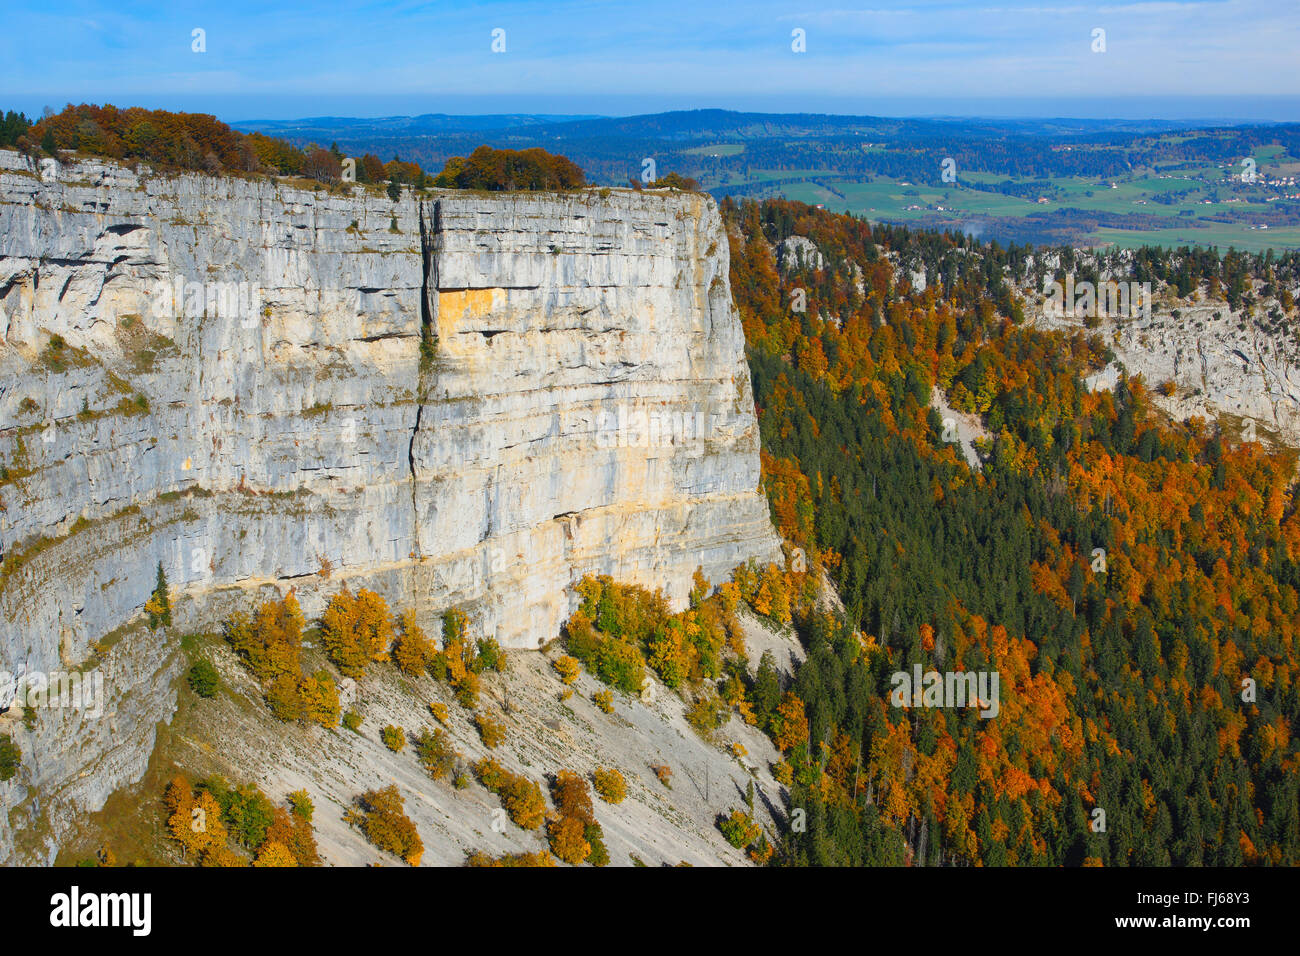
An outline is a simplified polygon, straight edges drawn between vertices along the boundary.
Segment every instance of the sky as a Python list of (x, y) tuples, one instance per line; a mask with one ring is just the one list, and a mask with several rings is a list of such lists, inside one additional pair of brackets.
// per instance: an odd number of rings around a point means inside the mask
[(228, 121), (326, 116), (377, 116), (428, 113), (544, 113), (617, 115), (699, 108), (890, 115), (1033, 116), (1300, 121), (1300, 4), (1294, 0), (1212, 0), (1097, 4), (1043, 1), (806, 3), (795, 0), (555, 0), (464, 3), (352, 0), (342, 4), (261, 2), (163, 3), (61, 1), (55, 9), (5, 0), (5, 29), (0, 32), (0, 109), (18, 108), (31, 115), (75, 101), (211, 112)]

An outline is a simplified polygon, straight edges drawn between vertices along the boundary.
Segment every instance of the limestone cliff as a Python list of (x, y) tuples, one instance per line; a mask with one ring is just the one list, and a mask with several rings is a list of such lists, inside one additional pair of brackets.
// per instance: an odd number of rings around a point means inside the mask
[[(113, 788), (139, 775), (152, 745), (154, 725), (172, 713), (180, 655), (157, 633), (134, 631), (161, 562), (177, 595), (177, 632), (205, 626), (271, 587), (294, 586), (309, 616), (344, 583), (373, 589), (429, 618), (452, 604), (467, 608), (481, 632), (513, 647), (535, 647), (554, 636), (573, 603), (571, 585), (589, 570), (663, 588), (680, 605), (696, 566), (716, 581), (737, 563), (780, 555), (759, 484), (758, 439), (741, 331), (728, 286), (728, 247), (713, 201), (695, 194), (613, 191), (487, 196), (448, 193), (394, 203), (360, 189), (343, 196), (268, 180), (155, 175), (93, 160), (35, 171), (16, 153), (0, 151), (0, 579), (0, 667), (50, 671), (84, 665), (105, 672), (105, 717), (96, 721), (67, 708), (43, 710), (32, 731), (1, 717), (26, 752), (20, 777), (0, 785), (0, 813), (21, 805), (20, 820), (49, 834), (31, 854), (48, 857), (63, 814), (98, 806)], [(13, 832), (0, 832), (0, 860), (13, 855)]]

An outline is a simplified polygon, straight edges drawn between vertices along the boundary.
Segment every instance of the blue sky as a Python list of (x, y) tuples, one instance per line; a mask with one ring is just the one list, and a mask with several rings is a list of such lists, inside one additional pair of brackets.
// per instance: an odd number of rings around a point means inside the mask
[[(462, 3), (391, 0), (326, 3), (100, 3), (63, 0), (56, 10), (10, 4), (0, 36), (0, 107), (37, 112), (44, 106), (86, 101), (209, 111), (227, 120), (329, 115), (366, 116), (422, 113), (536, 112), (625, 114), (669, 109), (715, 107), (762, 110), (923, 115), (1041, 115), (1300, 120), (1300, 67), (1294, 50), (1300, 35), (1300, 5), (1292, 0), (1222, 0), (1094, 4), (1046, 1), (813, 3), (761, 0), (559, 0)], [(191, 51), (193, 29), (206, 32), (206, 53)], [(492, 30), (505, 30), (505, 53), (492, 53)], [(791, 51), (794, 29), (805, 31), (806, 53)], [(1094, 29), (1105, 29), (1106, 52), (1092, 52)]]

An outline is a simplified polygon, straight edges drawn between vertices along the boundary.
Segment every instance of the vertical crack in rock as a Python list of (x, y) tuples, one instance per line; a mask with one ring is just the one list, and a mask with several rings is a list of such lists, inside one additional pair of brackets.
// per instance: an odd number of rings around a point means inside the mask
[[(421, 555), (417, 493), (416, 443), (420, 431), (424, 404), (432, 385), (434, 353), (436, 346), (433, 312), (437, 286), (435, 244), (438, 227), (440, 202), (436, 200), (430, 204), (417, 201), (417, 218), (420, 230), (422, 271), (421, 278), (420, 320), (421, 324), (419, 345), (415, 419), (408, 448), (408, 466), (410, 475), (413, 543), (412, 554), (417, 560)], [(432, 207), (432, 227), (426, 220)]]

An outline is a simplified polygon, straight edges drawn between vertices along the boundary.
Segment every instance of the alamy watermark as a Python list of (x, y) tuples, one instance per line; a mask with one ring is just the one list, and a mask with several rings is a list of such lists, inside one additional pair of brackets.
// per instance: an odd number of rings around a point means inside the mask
[(87, 673), (76, 671), (41, 672), (20, 670), (16, 673), (0, 670), (0, 713), (6, 712), (16, 704), (28, 709), (70, 708), (85, 711), (87, 717), (94, 719), (102, 716), (104, 680), (102, 671), (97, 670)]
[(211, 281), (202, 283), (194, 281), (187, 282), (183, 276), (177, 276), (171, 283), (161, 279), (155, 283), (151, 300), (152, 311), (155, 318), (179, 317), (196, 318), (205, 317), (240, 321), (241, 328), (254, 329), (264, 316), (261, 289), (250, 282)]
[(692, 409), (653, 410), (621, 404), (614, 409), (605, 409), (598, 414), (596, 424), (596, 447), (603, 449), (629, 447), (670, 447), (704, 439), (716, 429), (721, 415), (707, 414), (698, 408)]
[(1000, 677), (998, 671), (939, 672), (934, 670), (923, 672), (920, 663), (914, 665), (912, 673), (897, 670), (891, 677), (890, 703), (896, 707), (938, 707), (945, 708), (974, 707), (979, 709), (981, 718), (996, 717), (1000, 709)]

